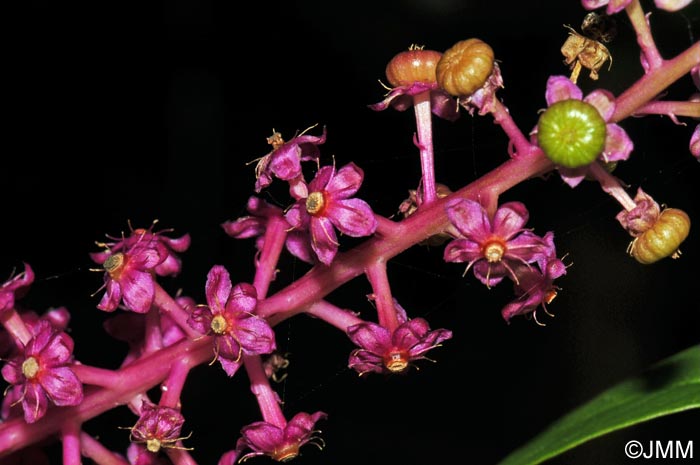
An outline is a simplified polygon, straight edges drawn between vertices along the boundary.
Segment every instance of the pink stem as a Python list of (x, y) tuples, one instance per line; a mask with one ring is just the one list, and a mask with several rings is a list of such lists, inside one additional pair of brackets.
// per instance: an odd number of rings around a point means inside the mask
[(174, 363), (166, 381), (161, 385), (161, 397), (158, 405), (173, 408), (180, 408), (180, 396), (186, 380), (189, 373), (190, 367), (185, 363), (179, 361)]
[(508, 109), (504, 106), (500, 100), (493, 98), (493, 107), (491, 110), (495, 123), (499, 124), (515, 148), (515, 152), (514, 156), (531, 155), (537, 148), (535, 145), (531, 144), (514, 121)]
[(158, 283), (155, 283), (155, 294), (154, 305), (160, 309), (160, 311), (164, 313), (174, 320), (187, 335), (191, 338), (197, 338), (201, 336), (198, 332), (191, 327), (187, 322), (189, 315)]
[(336, 258), (330, 267), (315, 266), (307, 274), (273, 295), (259, 302), (257, 313), (265, 318), (280, 312), (282, 318), (292, 315), (318, 301), (344, 283), (364, 273), (366, 265), (381, 258), (388, 260), (426, 238), (445, 230), (450, 224), (445, 212), (445, 206), (452, 198), (466, 198), (475, 199), (481, 191), (499, 194), (530, 178), (538, 176), (552, 169), (553, 165), (538, 149), (530, 155), (511, 159), (474, 182), (418, 211), (396, 224), (396, 234), (391, 237), (374, 237)]
[(344, 332), (347, 332), (348, 327), (364, 322), (364, 321), (348, 310), (342, 309), (324, 300), (320, 300), (309, 307), (304, 312), (318, 318), (334, 326)]
[(15, 309), (8, 309), (0, 313), (0, 322), (12, 337), (19, 349), (22, 349), (33, 337), (23, 320)]
[(629, 211), (636, 207), (636, 204), (620, 184), (618, 180), (613, 176), (598, 162), (594, 162), (589, 167), (589, 172), (600, 184), (603, 190), (617, 200), (625, 210)]
[(255, 396), (259, 405), (264, 421), (284, 429), (287, 423), (278, 401), (278, 397), (274, 390), (270, 386), (268, 378), (265, 374), (260, 356), (256, 355), (243, 355), (244, 363), (251, 385), (251, 390)]
[(158, 350), (163, 347), (162, 336), (160, 325), (160, 313), (154, 306), (146, 313), (144, 344), (144, 349), (145, 353), (150, 353)]
[(366, 272), (367, 277), (371, 284), (373, 291), (375, 304), (377, 308), (378, 320), (379, 324), (388, 330), (391, 334), (399, 325), (396, 308), (394, 304), (386, 268), (386, 261), (380, 259), (374, 262), (367, 267)]
[(271, 282), (275, 278), (277, 264), (287, 236), (287, 229), (289, 225), (283, 217), (275, 215), (268, 217), (267, 225), (264, 237), (264, 243), (257, 265), (254, 282), (259, 298), (263, 298), (267, 293)]
[(417, 144), (420, 151), (420, 157), (422, 173), (422, 204), (430, 204), (437, 198), (434, 165), (434, 157), (432, 131), (432, 118), (430, 96), (430, 91), (425, 91), (413, 96), (414, 110), (416, 118), (417, 130)]
[(91, 436), (84, 432), (80, 434), (81, 451), (83, 456), (92, 460), (98, 465), (130, 465), (127, 461), (120, 457), (116, 454), (109, 450)]
[(110, 388), (120, 381), (122, 376), (121, 372), (77, 363), (69, 367), (80, 380), (84, 384), (99, 386)]
[(700, 102), (682, 101), (651, 101), (640, 108), (639, 110), (635, 111), (634, 115), (657, 114), (666, 115), (683, 116), (687, 117), (700, 118)]
[(390, 237), (395, 234), (397, 228), (397, 224), (393, 221), (386, 218), (380, 215), (374, 214), (377, 221), (378, 226), (376, 230), (376, 233), (384, 237)]
[(640, 46), (641, 51), (645, 58), (650, 70), (654, 70), (662, 66), (663, 60), (656, 46), (645, 14), (638, 0), (633, 0), (626, 6), (626, 12), (632, 25), (636, 32), (638, 45)]
[(43, 419), (28, 425), (23, 418), (16, 418), (0, 424), (0, 458), (57, 433), (61, 428), (66, 417), (78, 422), (84, 422), (119, 405), (123, 405), (130, 401), (135, 395), (146, 391), (164, 380), (174, 362), (181, 361), (191, 367), (199, 365), (211, 357), (211, 337), (201, 337), (196, 340), (185, 340), (145, 357), (118, 371), (122, 376), (111, 386), (107, 388), (87, 386), (83, 402), (79, 406), (49, 409)]
[(70, 419), (65, 419), (61, 429), (61, 433), (63, 456), (63, 465), (81, 465), (81, 445), (80, 441), (81, 427), (80, 422)]
[(653, 99), (664, 90), (687, 73), (700, 62), (700, 41), (696, 43), (674, 58), (666, 61), (659, 67), (652, 70), (643, 76), (616, 99), (616, 105), (614, 113), (609, 121), (615, 123), (633, 114), (640, 108)]

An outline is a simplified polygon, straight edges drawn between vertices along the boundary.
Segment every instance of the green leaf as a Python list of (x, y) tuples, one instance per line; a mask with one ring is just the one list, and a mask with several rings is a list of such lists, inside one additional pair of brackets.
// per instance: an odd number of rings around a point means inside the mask
[(700, 407), (700, 345), (688, 348), (656, 364), (639, 376), (625, 381), (605, 391), (555, 422), (537, 436), (502, 460), (498, 465), (531, 465), (538, 464), (588, 441), (613, 431), (669, 414)]

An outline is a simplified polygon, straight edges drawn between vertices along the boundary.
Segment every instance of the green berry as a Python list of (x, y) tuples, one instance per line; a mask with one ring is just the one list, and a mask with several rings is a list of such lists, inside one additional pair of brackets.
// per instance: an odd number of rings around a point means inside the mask
[(605, 145), (606, 133), (606, 123), (596, 108), (590, 104), (578, 99), (568, 99), (555, 102), (541, 114), (538, 124), (537, 135), (538, 143), (548, 158), (558, 165), (570, 168), (578, 168), (592, 163), (601, 153)]

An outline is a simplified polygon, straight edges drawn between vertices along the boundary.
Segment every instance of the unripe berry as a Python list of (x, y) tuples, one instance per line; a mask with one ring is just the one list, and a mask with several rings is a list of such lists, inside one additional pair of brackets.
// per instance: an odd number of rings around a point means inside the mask
[(385, 71), (388, 82), (394, 87), (410, 86), (416, 83), (432, 84), (436, 82), (436, 66), (442, 55), (439, 51), (425, 50), (416, 46), (411, 46), (409, 50), (401, 52), (392, 58), (388, 64)]
[(588, 165), (600, 155), (605, 145), (606, 133), (606, 123), (596, 108), (582, 100), (574, 99), (566, 99), (554, 103), (541, 114), (537, 127), (537, 139), (539, 145), (547, 157), (555, 163), (568, 168), (576, 168)]
[(688, 216), (684, 211), (673, 208), (668, 208), (662, 211), (654, 225), (631, 242), (629, 248), (629, 253), (639, 262), (643, 264), (650, 264), (669, 256), (676, 259), (680, 255), (679, 248), (680, 244), (685, 240), (689, 233), (690, 225), (690, 220)]
[(453, 96), (461, 97), (470, 95), (483, 86), (489, 77), (494, 67), (494, 53), (491, 47), (480, 39), (470, 38), (459, 42), (443, 53), (442, 57), (437, 65), (436, 73), (438, 85)]

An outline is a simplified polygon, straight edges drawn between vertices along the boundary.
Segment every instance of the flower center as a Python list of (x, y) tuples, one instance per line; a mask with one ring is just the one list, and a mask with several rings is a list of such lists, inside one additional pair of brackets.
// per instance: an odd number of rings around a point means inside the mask
[(500, 241), (492, 241), (485, 244), (482, 249), (482, 253), (489, 263), (495, 263), (500, 262), (502, 258), (506, 251), (505, 245)]
[(161, 441), (157, 438), (151, 438), (146, 441), (146, 447), (149, 452), (156, 453), (160, 450), (161, 446)]
[(225, 333), (228, 325), (228, 323), (225, 317), (219, 314), (214, 317), (211, 322), (210, 326), (213, 332), (218, 335), (221, 335)]
[(22, 372), (25, 377), (30, 380), (36, 377), (40, 369), (38, 361), (32, 356), (28, 357), (22, 364)]
[(388, 370), (395, 373), (401, 372), (406, 369), (408, 365), (408, 361), (401, 352), (392, 352), (385, 358), (384, 363)]
[(267, 143), (273, 147), (273, 150), (275, 150), (282, 146), (284, 143), (281, 133), (277, 132), (273, 132), (272, 136), (268, 137), (267, 139)]
[(119, 252), (108, 257), (104, 263), (103, 267), (113, 278), (121, 270), (124, 264), (125, 260), (125, 256), (123, 253)]
[(279, 449), (276, 449), (270, 456), (275, 460), (281, 462), (286, 462), (295, 458), (299, 453), (299, 443), (292, 443), (290, 444), (286, 444)]
[(324, 210), (326, 204), (325, 199), (323, 192), (317, 191), (309, 194), (306, 200), (306, 210), (309, 214), (314, 215), (318, 214)]

